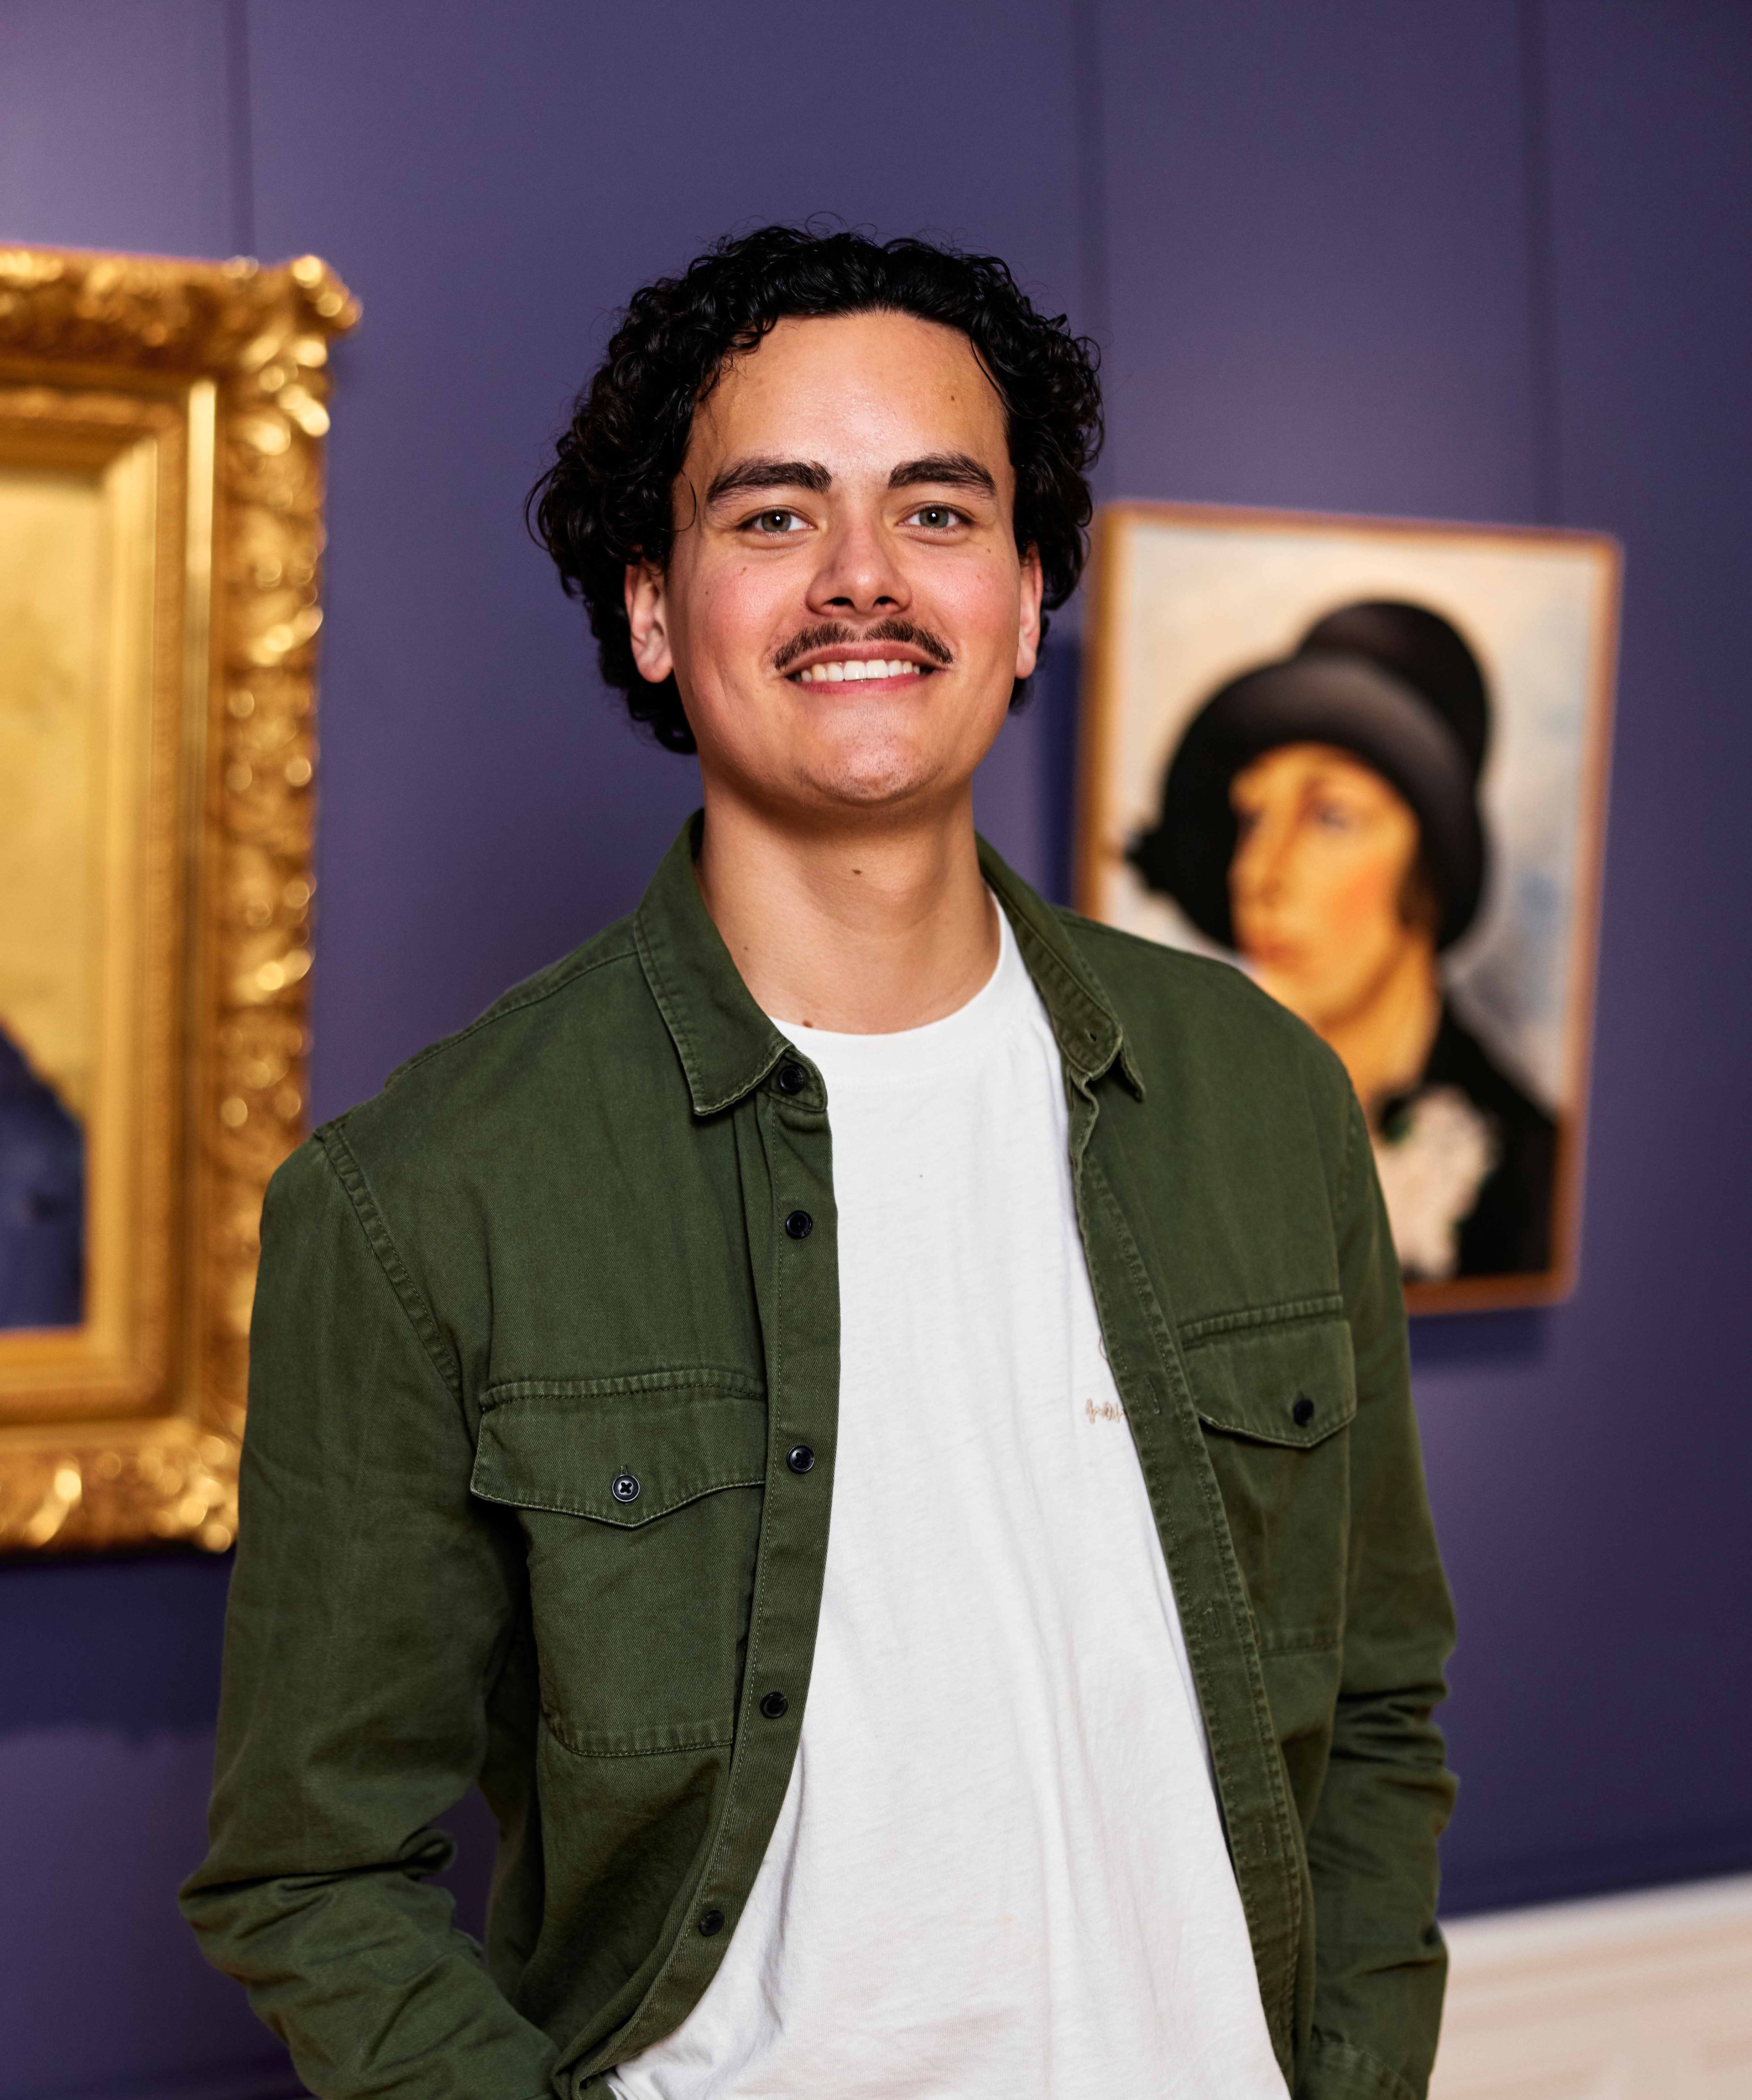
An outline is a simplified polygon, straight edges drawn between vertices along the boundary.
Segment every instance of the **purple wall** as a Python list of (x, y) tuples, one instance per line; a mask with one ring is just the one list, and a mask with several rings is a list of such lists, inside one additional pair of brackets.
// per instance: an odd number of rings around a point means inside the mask
[[(1479, 0), (1145, 5), (1145, 0), (912, 0), (810, 12), (665, 0), (626, 10), (187, 0), (11, 0), (0, 15), (0, 239), (330, 258), (366, 302), (364, 326), (339, 355), (324, 733), (316, 1109), (333, 1113), (404, 1055), (628, 906), (692, 797), (691, 768), (636, 742), (588, 677), (579, 624), (522, 535), (518, 503), (617, 302), (726, 226), (814, 210), (991, 245), (1108, 345), (1112, 434), (1103, 492), (1603, 526), (1626, 541), (1628, 593), (1582, 1290), (1553, 1312), (1419, 1323), (1414, 1345), (1432, 1488), (1463, 1616), (1449, 1723), (1463, 1794), (1447, 1852), (1449, 1908), (1472, 1908), (1752, 1865), (1742, 1740), (1752, 1714), (1730, 1661), (1743, 1636), (1748, 1460), (1741, 1425), (1752, 1335), (1752, 1145), (1742, 1105), (1752, 859), (1732, 790), (1752, 773), (1749, 229), (1752, 16), (1730, 0)], [(224, 1568), (177, 1557), (1, 1569), (0, 2100), (253, 2100), (291, 2089), (234, 1992), (203, 1970), (169, 1902), (200, 1848)], [(1029, 874), (1063, 889), (1075, 643), (1068, 618), (1035, 708), (1007, 730), (981, 783), (982, 823)], [(479, 1900), (480, 1819), (466, 1812), (465, 1900)]]

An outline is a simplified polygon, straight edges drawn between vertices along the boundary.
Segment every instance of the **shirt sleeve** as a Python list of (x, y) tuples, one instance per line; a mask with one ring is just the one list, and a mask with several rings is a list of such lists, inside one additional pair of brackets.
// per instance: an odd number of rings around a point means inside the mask
[(315, 1139), (283, 1166), (268, 1191), (254, 1318), (237, 1560), (230, 1595), (210, 1855), (182, 1890), (182, 1907), (214, 1965), (246, 1984), (255, 2012), (289, 2045), (298, 2073), (321, 2100), (534, 2100), (553, 2093), (554, 2044), (516, 2011), (487, 1974), (479, 1946), (452, 1924), (451, 1897), (426, 1878), (448, 1863), (450, 1841), (431, 1824), (473, 1785), (488, 1754), (489, 1696), (516, 1630), (519, 1575), (514, 1552), (468, 1497), (473, 1451), (454, 1368), (342, 1143), (331, 1137), (340, 1163)]
[(1316, 1987), (1311, 2052), (1297, 2100), (1423, 2100), (1433, 2062), (1445, 1979), (1446, 1953), (1436, 1920), (1439, 1841), (1455, 1790), (1432, 1712), (1446, 1691), (1442, 1670), (1453, 1643), (1453, 1610), (1433, 1537), (1413, 1404), (1399, 1272), (1362, 1112), (1353, 1097), (1338, 1209), (1342, 1281), (1355, 1358), (1359, 1405), (1352, 1432), (1351, 1516), (1344, 1648), (1330, 1767), (1307, 1842), (1315, 1902)]

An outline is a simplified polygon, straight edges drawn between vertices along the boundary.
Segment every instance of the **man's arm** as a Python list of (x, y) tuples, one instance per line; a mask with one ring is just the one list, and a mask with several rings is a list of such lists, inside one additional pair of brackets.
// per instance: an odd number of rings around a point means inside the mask
[(1313, 2049), (1298, 2100), (1423, 2100), (1436, 2051), (1447, 1959), (1436, 1922), (1438, 1842), (1455, 1790), (1431, 1712), (1446, 1691), (1441, 1671), (1453, 1641), (1452, 1608), (1430, 1521), (1411, 1393), (1398, 1268), (1362, 1113), (1353, 1100), (1339, 1215), (1342, 1279), (1356, 1360), (1359, 1409), (1352, 1430), (1351, 1527), (1344, 1664), (1329, 1771), (1307, 1842), (1315, 1900), (1317, 1975)]
[(289, 2045), (299, 2076), (322, 2100), (548, 2100), (556, 2051), (544, 2034), (518, 2015), (485, 1973), (476, 1944), (452, 1926), (451, 1898), (421, 1879), (447, 1863), (448, 1844), (430, 1824), (471, 1787), (487, 1754), (488, 1697), (516, 1622), (515, 1561), (469, 1503), (472, 1447), (448, 1356), (342, 1145), (337, 1163), (316, 1140), (286, 1162), (269, 1189), (254, 1321), (239, 1551), (230, 1596), (210, 1855), (183, 1891), (183, 1908), (214, 1964), (246, 1983), (255, 2010)]

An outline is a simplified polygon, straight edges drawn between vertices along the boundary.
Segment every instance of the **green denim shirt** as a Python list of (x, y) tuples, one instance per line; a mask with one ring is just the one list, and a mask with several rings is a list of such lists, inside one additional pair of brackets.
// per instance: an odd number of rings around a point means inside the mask
[[(805, 1716), (832, 1501), (838, 1375), (837, 1249), (829, 1105), (821, 1079), (753, 1003), (697, 893), (686, 829), (635, 913), (399, 1070), (381, 1095), (320, 1131), (276, 1176), (266, 1206), (210, 1856), (183, 1890), (185, 1913), (324, 2100), (568, 2100), (683, 2020), (722, 1961), (779, 1815)], [(1453, 1793), (1433, 1725), (1452, 1621), (1425, 1501), (1396, 1268), (1362, 1117), (1337, 1060), (1240, 974), (1049, 908), (982, 845), (982, 862), (1048, 1012), (1064, 1062), (1075, 1195), (1100, 1320), (1177, 1597), (1271, 2040), (1298, 2100), (1407, 2100), (1424, 2092), (1437, 2033), (1445, 1957), (1436, 1922), (1436, 1842)], [(478, 1781), (502, 1832), (484, 1956), (428, 1878), (449, 1856), (435, 1822)], [(952, 1733), (952, 1713), (905, 1723)]]

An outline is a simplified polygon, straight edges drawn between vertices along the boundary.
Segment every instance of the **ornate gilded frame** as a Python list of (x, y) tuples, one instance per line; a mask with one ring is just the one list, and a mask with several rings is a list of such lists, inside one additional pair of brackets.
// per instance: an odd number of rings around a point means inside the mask
[(0, 474), (68, 479), (96, 492), (103, 535), (103, 790), (91, 805), (107, 870), (92, 976), (98, 1046), (87, 1149), (86, 1294), (80, 1326), (0, 1331), (0, 1551), (77, 1551), (183, 1541), (218, 1551), (232, 1543), (260, 1202), (267, 1180), (303, 1129), (315, 700), (328, 345), (356, 321), (358, 305), (325, 264), (309, 255), (282, 267), (15, 248), (0, 250)]

